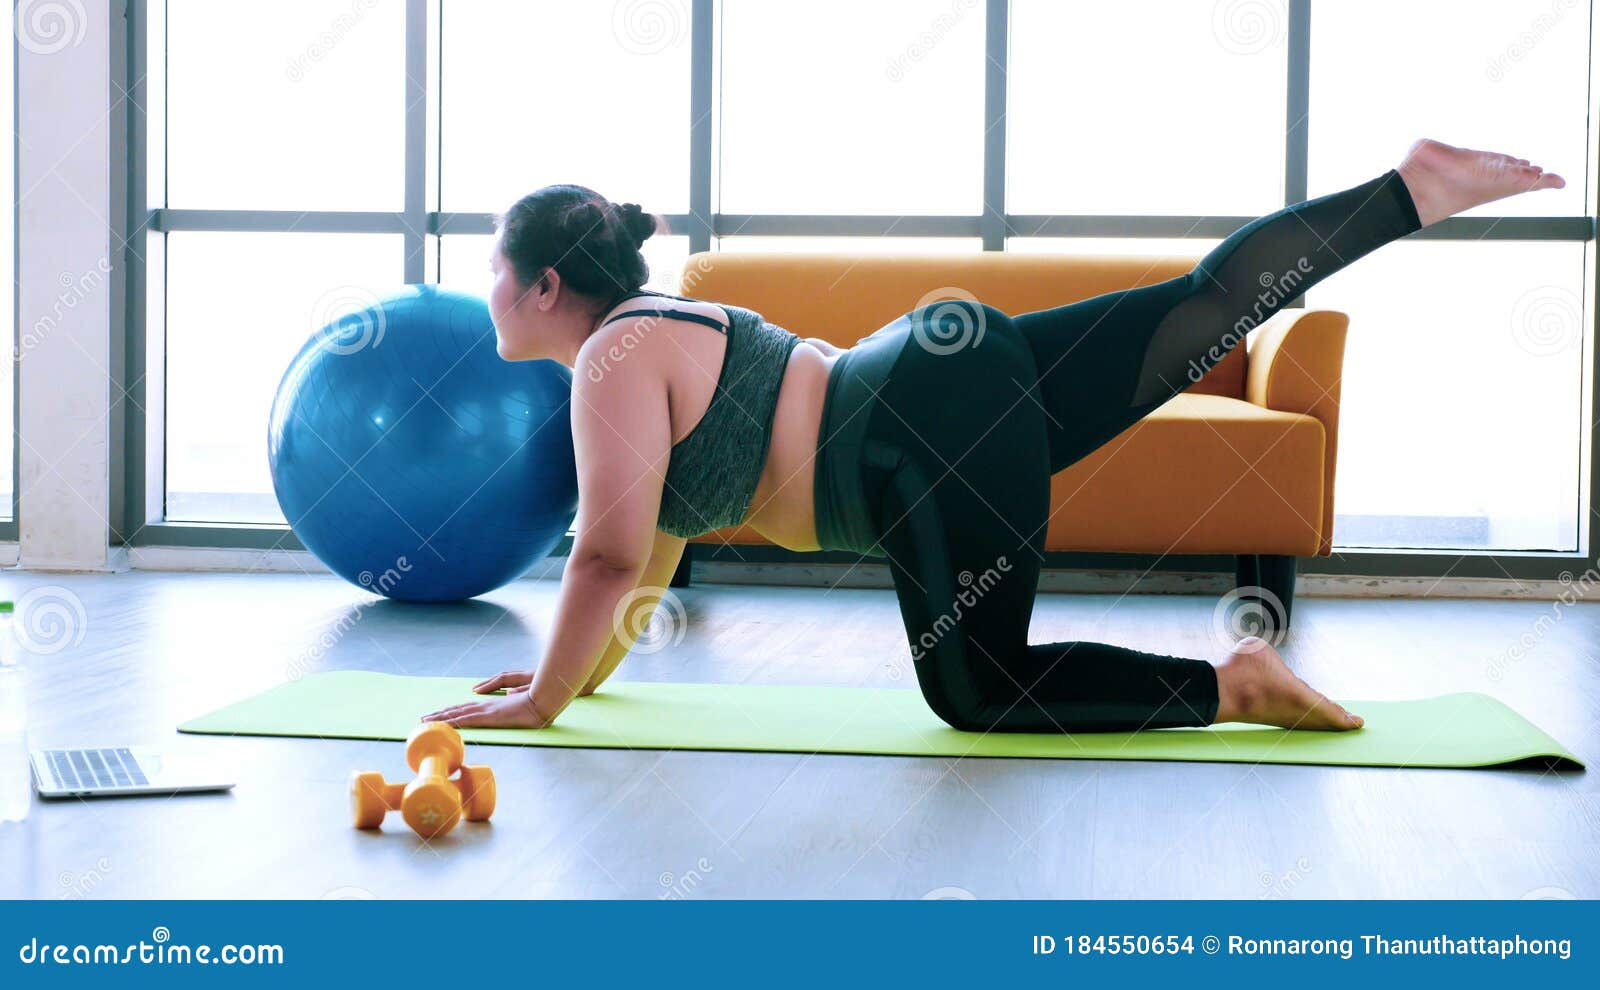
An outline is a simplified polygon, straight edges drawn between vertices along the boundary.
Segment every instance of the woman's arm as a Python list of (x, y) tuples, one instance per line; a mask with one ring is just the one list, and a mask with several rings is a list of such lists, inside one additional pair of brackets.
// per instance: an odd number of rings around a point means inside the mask
[[(592, 694), (628, 655), (637, 639), (632, 633), (646, 628), (677, 569), (686, 545), (687, 540), (657, 531), (650, 558), (637, 586), (631, 594), (626, 616), (620, 618), (613, 613), (613, 636), (610, 644), (603, 653), (598, 667), (578, 694), (583, 697)], [(512, 693), (524, 692), (537, 673), (537, 669), (502, 671), (476, 684), (473, 690), (478, 693), (493, 693), (503, 688)]]
[[(597, 381), (590, 375), (575, 376), (571, 412), (579, 485), (579, 506), (574, 543), (563, 576), (556, 614), (547, 650), (529, 689), (530, 704), (547, 725), (589, 684), (613, 643), (615, 611), (624, 597), (638, 587), (653, 555), (664, 478), (671, 447), (671, 426), (664, 375), (645, 352), (633, 352), (627, 360), (613, 363)], [(609, 339), (634, 321), (622, 320), (593, 335), (578, 356), (578, 366), (584, 367), (591, 347), (609, 347)]]
[(686, 543), (685, 539), (657, 531), (651, 554), (630, 602), (626, 621), (617, 622), (614, 616), (612, 641), (602, 655), (599, 665), (578, 695), (585, 696), (593, 693), (610, 675), (628, 654), (637, 638), (635, 633), (644, 629), (666, 591), (681, 559)]
[[(563, 573), (554, 622), (546, 650), (528, 689), (493, 699), (454, 706), (424, 716), (428, 720), (444, 720), (458, 726), (548, 726), (589, 683), (612, 646), (614, 615), (623, 597), (638, 587), (652, 557), (663, 484), (671, 446), (671, 428), (664, 372), (642, 349), (610, 365), (602, 376), (575, 375), (570, 413), (580, 494), (575, 539)], [(607, 349), (636, 321), (621, 319), (591, 336), (579, 353), (577, 367), (588, 367), (591, 348)]]

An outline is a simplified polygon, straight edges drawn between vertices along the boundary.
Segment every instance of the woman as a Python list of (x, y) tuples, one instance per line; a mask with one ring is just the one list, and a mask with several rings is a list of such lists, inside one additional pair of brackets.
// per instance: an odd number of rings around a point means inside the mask
[[(891, 571), (921, 690), (935, 714), (962, 730), (1074, 732), (1250, 722), (1301, 729), (1358, 730), (1363, 720), (1301, 682), (1266, 641), (1250, 636), (1213, 662), (1087, 642), (1027, 643), (1048, 511), (1049, 479), (1187, 387), (1271, 314), (1327, 276), (1381, 246), (1463, 210), (1529, 190), (1564, 187), (1564, 180), (1524, 160), (1420, 139), (1398, 166), (1361, 185), (1285, 208), (1239, 228), (1181, 278), (1012, 317), (981, 303), (945, 303), (909, 313), (844, 351), (773, 326), (749, 310), (639, 290), (647, 271), (638, 249), (655, 225), (634, 203), (618, 208), (581, 186), (549, 186), (519, 201), (501, 221), (489, 304), (504, 359), (552, 358), (574, 369), (572, 416), (580, 490), (576, 531), (547, 652), (536, 670), (507, 671), (475, 685), (477, 693), (509, 692), (425, 715), (459, 726), (547, 727), (576, 696), (592, 694), (621, 661), (630, 645), (612, 619), (624, 597), (642, 595), (651, 609), (677, 566), (686, 538), (741, 521), (790, 550), (843, 549), (883, 556)], [(953, 313), (972, 324), (982, 345), (948, 347), (948, 328), (932, 323)]]

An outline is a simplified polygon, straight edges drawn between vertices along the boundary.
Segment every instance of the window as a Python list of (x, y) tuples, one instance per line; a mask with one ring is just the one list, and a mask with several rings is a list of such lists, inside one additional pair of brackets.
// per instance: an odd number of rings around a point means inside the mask
[(1462, 216), (1491, 217), (1500, 215), (1583, 216), (1586, 152), (1596, 138), (1588, 123), (1591, 4), (1583, 0), (1505, 0), (1473, 6), (1471, 16), (1440, 16), (1444, 4), (1342, 0), (1316, 6), (1311, 37), (1309, 194), (1314, 196), (1353, 186), (1395, 163), (1416, 137), (1431, 137), (1464, 147), (1510, 150), (1550, 167), (1570, 180), (1567, 187), (1477, 207)]
[(1311, 307), (1340, 309), (1350, 315), (1341, 402), (1335, 540), (1345, 546), (1577, 550), (1579, 534), (1579, 448), (1584, 439), (1583, 374), (1583, 243), (1553, 241), (1406, 241), (1388, 246), (1312, 288), (1306, 297)]
[(1593, 104), (1592, 0), (1508, 0), (1457, 18), (1452, 3), (1143, 0), (1071, 5), (1044, 0), (904, 0), (891, 4), (709, 0), (558, 4), (505, 0), (285, 0), (242, 32), (237, 7), (198, 0), (132, 0), (131, 14), (145, 24), (147, 100), (135, 119), (149, 154), (132, 169), (149, 214), (142, 242), (147, 309), (139, 315), (150, 460), (134, 467), (150, 525), (282, 526), (266, 471), (264, 420), (281, 371), (304, 338), (334, 315), (411, 281), (486, 292), (494, 215), (543, 184), (574, 182), (667, 216), (671, 230), (646, 242), (652, 288), (673, 293), (694, 251), (1042, 252), (1201, 257), (1237, 226), (1289, 203), (1350, 187), (1394, 166), (1415, 137), (1519, 152), (1564, 173), (1568, 188), (1485, 206), (1382, 251), (1313, 288), (1300, 304), (1349, 312), (1335, 530), (1340, 549), (1560, 553), (1582, 549), (1595, 494), (1586, 491), (1594, 323)]
[(167, 235), (166, 382), (166, 519), (178, 521), (284, 522), (271, 487), (265, 444), (265, 426), (277, 386), (290, 361), (311, 332), (344, 313), (372, 304), (395, 282), (401, 245), (397, 234), (267, 233), (177, 231)]
[(1283, 206), (1287, 0), (1262, 0), (1248, 4), (1196, 3), (1191, 0), (1143, 0), (1133, 3), (1064, 4), (1050, 0), (1013, 0), (1008, 75), (1008, 211), (1023, 214), (1208, 214), (1256, 216)]
[(690, 44), (687, 3), (529, 3), (525, 0), (448, 0), (442, 9), (442, 142), (439, 148), (443, 210), (498, 213), (522, 195), (548, 184), (571, 183), (589, 186), (615, 202), (639, 202), (655, 213), (682, 213), (688, 210)]
[(984, 51), (982, 4), (947, 0), (899, 0), (891, 4), (838, 0), (812, 0), (801, 7), (762, 0), (724, 0), (720, 54), (721, 210), (728, 213), (815, 214), (972, 214), (981, 211)]
[(1586, 439), (1583, 386), (1594, 307), (1582, 241), (1489, 239), (1497, 216), (1582, 216), (1587, 152), (1596, 137), (1588, 122), (1589, 4), (1571, 1), (1519, 0), (1475, 7), (1473, 17), (1440, 17), (1435, 5), (1356, 1), (1317, 5), (1311, 22), (1309, 195), (1321, 195), (1357, 184), (1398, 163), (1411, 141), (1427, 135), (1463, 147), (1513, 150), (1564, 174), (1568, 186), (1473, 208), (1461, 217), (1492, 219), (1449, 241), (1414, 239), (1388, 246), (1308, 291), (1306, 305), (1344, 310), (1351, 318), (1343, 384), (1335, 542), (1347, 546), (1573, 551), (1580, 548), (1580, 449)]
[(243, 16), (236, 6), (211, 0), (167, 0), (166, 37), (167, 206), (237, 210), (398, 210), (402, 208), (404, 137), (400, 82), (405, 70), (404, 3), (324, 0), (274, 0), (268, 16)]

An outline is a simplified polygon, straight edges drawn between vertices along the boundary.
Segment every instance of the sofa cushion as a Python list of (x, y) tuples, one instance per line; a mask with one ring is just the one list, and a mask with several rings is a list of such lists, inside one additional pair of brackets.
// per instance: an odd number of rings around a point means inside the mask
[(1052, 479), (1051, 513), (1046, 546), (1052, 549), (1186, 554), (1251, 552), (1264, 554), (1315, 555), (1320, 547), (1325, 433), (1321, 421), (1310, 415), (1266, 409), (1238, 399), (1187, 392), (1176, 397)]

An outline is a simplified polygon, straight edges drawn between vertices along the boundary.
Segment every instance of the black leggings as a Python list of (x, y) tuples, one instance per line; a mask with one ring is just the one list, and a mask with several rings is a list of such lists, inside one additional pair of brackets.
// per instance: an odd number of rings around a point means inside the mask
[(1040, 311), (1009, 316), (981, 302), (953, 300), (914, 310), (866, 338), (837, 360), (829, 380), (816, 473), (817, 530), (822, 549), (844, 549), (888, 559), (922, 694), (935, 713), (955, 728), (974, 731), (1097, 731), (1211, 724), (1218, 708), (1217, 681), (1211, 663), (1091, 642), (1027, 643), (1049, 512), (1049, 479), (1195, 382), (1263, 321), (1316, 283), (1356, 259), (1421, 227), (1412, 198), (1396, 170), (1361, 185), (1295, 205), (1252, 221), (1229, 236), (1183, 277)]

